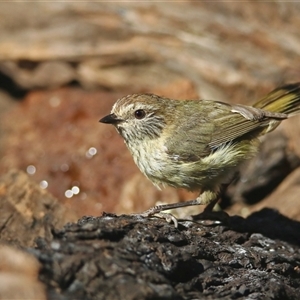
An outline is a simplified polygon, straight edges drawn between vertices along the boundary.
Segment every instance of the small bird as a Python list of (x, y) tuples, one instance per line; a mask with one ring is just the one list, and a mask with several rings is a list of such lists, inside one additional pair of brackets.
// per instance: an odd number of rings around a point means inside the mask
[(259, 137), (273, 130), (285, 119), (300, 112), (300, 83), (286, 84), (272, 91), (252, 106), (233, 104), (210, 100), (174, 100), (152, 94), (135, 94), (126, 96), (118, 100), (113, 106), (110, 114), (102, 118), (99, 122), (112, 124), (123, 138), (141, 172), (157, 186), (168, 185), (177, 188), (184, 188), (191, 191), (201, 191), (197, 198), (189, 201), (155, 206), (140, 214), (145, 217), (156, 215), (165, 217), (168, 221), (173, 220), (176, 226), (178, 224), (174, 216), (166, 217), (165, 210), (187, 206), (209, 204), (211, 210), (218, 200), (221, 185), (229, 183), (236, 169), (241, 163), (255, 155), (259, 146)]

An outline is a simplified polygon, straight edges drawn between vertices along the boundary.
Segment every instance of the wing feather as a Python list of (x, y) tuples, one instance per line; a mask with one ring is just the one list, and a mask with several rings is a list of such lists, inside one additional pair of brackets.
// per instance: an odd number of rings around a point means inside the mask
[(172, 139), (167, 139), (166, 146), (170, 157), (177, 161), (188, 162), (196, 161), (208, 155), (219, 147), (229, 142), (235, 141), (240, 138), (255, 138), (261, 134), (270, 123), (275, 120), (279, 122), (288, 115), (269, 112), (261, 109), (242, 105), (231, 105), (227, 103), (205, 100), (199, 101), (199, 108), (192, 111), (186, 116), (184, 116), (183, 122), (178, 126), (172, 130), (173, 134)]

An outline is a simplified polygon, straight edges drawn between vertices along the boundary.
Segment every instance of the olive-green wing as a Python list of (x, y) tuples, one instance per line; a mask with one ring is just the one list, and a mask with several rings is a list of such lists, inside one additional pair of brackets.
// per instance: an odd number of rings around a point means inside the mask
[(231, 105), (220, 103), (220, 105), (230, 106), (230, 113), (225, 113), (214, 120), (215, 126), (211, 141), (209, 142), (209, 146), (213, 149), (218, 147), (223, 144), (228, 142), (233, 141), (239, 138), (244, 137), (254, 138), (267, 131), (269, 126), (273, 126), (273, 122), (278, 123), (282, 120), (287, 118), (287, 114), (269, 112), (261, 109), (243, 105)]
[(269, 124), (273, 119), (277, 122), (287, 117), (285, 114), (271, 113), (257, 108), (240, 105), (230, 105), (225, 103), (205, 100), (206, 101), (199, 101), (199, 108), (194, 110), (190, 115), (184, 118), (182, 123), (173, 130), (174, 133), (172, 139), (168, 139), (166, 145), (169, 156), (175, 160), (184, 161), (196, 161), (208, 155), (222, 145), (247, 135), (258, 136)]

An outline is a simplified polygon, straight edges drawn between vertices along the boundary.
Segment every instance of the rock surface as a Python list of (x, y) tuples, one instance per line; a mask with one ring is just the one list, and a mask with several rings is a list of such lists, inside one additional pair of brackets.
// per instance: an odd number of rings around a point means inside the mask
[(69, 211), (50, 194), (46, 191), (41, 189), (37, 184), (29, 179), (27, 175), (22, 172), (12, 170), (6, 175), (0, 178), (0, 204), (1, 208), (0, 221), (0, 232), (1, 242), (8, 242), (12, 244), (24, 247), (34, 247), (36, 237), (45, 237), (53, 226), (62, 226), (67, 221), (74, 220), (74, 214)]
[[(175, 202), (194, 198), (196, 194), (169, 188), (159, 192), (139, 173), (121, 139), (113, 129), (98, 123), (99, 119), (109, 112), (116, 99), (130, 93), (150, 92), (174, 98), (202, 98), (250, 104), (283, 83), (300, 81), (300, 3), (256, 2), (238, 3), (185, 1), (178, 3), (148, 2), (36, 2), (31, 7), (26, 3), (0, 2), (0, 204), (1, 208), (0, 227), (0, 248), (0, 298), (11, 298), (68, 299), (80, 298), (91, 299), (253, 299), (299, 299), (299, 236), (300, 204), (299, 200), (300, 116), (287, 120), (273, 133), (265, 137), (258, 156), (240, 169), (240, 178), (230, 186), (221, 204), (230, 215), (240, 215), (244, 217), (231, 217), (228, 225), (205, 226), (182, 221), (178, 228), (159, 219), (136, 219), (132, 217), (106, 215), (96, 218), (104, 212), (129, 213), (143, 211), (158, 202)], [(85, 215), (95, 216), (82, 218), (76, 223), (63, 224)], [(195, 214), (199, 211), (194, 208), (179, 214)], [(29, 270), (24, 270), (22, 259), (28, 262)], [(13, 261), (8, 267), (2, 261)], [(278, 212), (264, 207), (277, 208)]]
[[(249, 104), (283, 82), (300, 81), (299, 51), (300, 47), (299, 20), (300, 3), (257, 3), (232, 4), (187, 1), (180, 3), (172, 3), (172, 11), (168, 3), (94, 3), (53, 3), (39, 2), (29, 9), (26, 3), (1, 3), (0, 87), (13, 96), (22, 99), (22, 103), (10, 102), (6, 94), (1, 94), (0, 147), (0, 174), (4, 174), (12, 168), (26, 171), (33, 166), (36, 172), (29, 171), (33, 179), (42, 184), (79, 217), (85, 214), (100, 215), (104, 210), (119, 213), (143, 211), (158, 202), (174, 202), (193, 198), (197, 195), (170, 189), (160, 192), (140, 176), (120, 138), (113, 129), (98, 123), (99, 119), (109, 112), (111, 106), (117, 98), (133, 92), (150, 92), (180, 99), (187, 98), (205, 98)], [(254, 160), (242, 175), (242, 182), (230, 190), (223, 204), (231, 214), (253, 210), (252, 204), (269, 195), (298, 165), (300, 154), (299, 124), (300, 116), (284, 122), (277, 131), (282, 133), (279, 138), (272, 136), (267, 137), (260, 156)], [(285, 212), (300, 220), (300, 208), (296, 202), (292, 210)], [(227, 206), (238, 200), (245, 202), (232, 208)], [(269, 145), (279, 149), (274, 152)], [(14, 17), (21, 12), (22, 18)]]
[(53, 294), (54, 290), (67, 299), (81, 298), (88, 299), (245, 299), (297, 299), (300, 286), (300, 240), (298, 234), (300, 224), (287, 219), (274, 211), (266, 209), (245, 219), (232, 217), (230, 226), (207, 227), (187, 222), (180, 222), (178, 229), (160, 219), (149, 220), (123, 216), (105, 215), (99, 218), (87, 217), (80, 219), (77, 223), (66, 225), (63, 229), (54, 231), (54, 239), (49, 243), (41, 241), (35, 253), (42, 263), (41, 278)]
[[(1, 243), (0, 246), (0, 299), (34, 299), (45, 300), (47, 299), (46, 292), (46, 288), (42, 282), (38, 278), (41, 266), (36, 258), (32, 254)], [(22, 236), (17, 233), (15, 238), (19, 238)]]
[(300, 286), (300, 240), (299, 235), (300, 223), (287, 218), (272, 209), (264, 209), (251, 215), (245, 219), (237, 216), (229, 218), (227, 224), (206, 226), (199, 222), (179, 220), (178, 229), (164, 220), (156, 218), (148, 219), (125, 215), (117, 217), (111, 214), (105, 214), (101, 217), (83, 217), (76, 223), (69, 223), (62, 227), (62, 221), (72, 217), (65, 211), (64, 207), (23, 173), (11, 172), (0, 179), (2, 209), (0, 256), (0, 298), (73, 299), (180, 299), (256, 299), (260, 298), (285, 299), (297, 299)]

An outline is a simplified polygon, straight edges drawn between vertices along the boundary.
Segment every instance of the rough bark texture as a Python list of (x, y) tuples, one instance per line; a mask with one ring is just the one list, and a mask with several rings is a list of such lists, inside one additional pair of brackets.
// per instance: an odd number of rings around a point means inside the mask
[(300, 284), (300, 241), (299, 236), (300, 224), (286, 218), (274, 211), (266, 209), (245, 219), (232, 216), (230, 226), (218, 226), (208, 227), (188, 222), (181, 222), (178, 228), (159, 219), (142, 219), (136, 220), (132, 217), (107, 215), (98, 218), (86, 217), (79, 220), (77, 224), (68, 224), (61, 230), (54, 231), (54, 239), (49, 243), (45, 243), (41, 239), (35, 254), (43, 264), (40, 277), (50, 290), (59, 287), (59, 293), (69, 299), (79, 298), (90, 299), (235, 299), (298, 299)]

